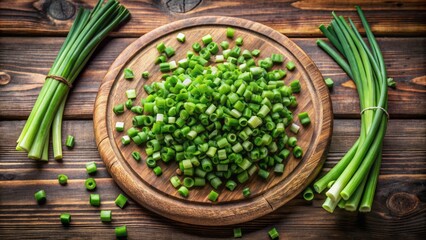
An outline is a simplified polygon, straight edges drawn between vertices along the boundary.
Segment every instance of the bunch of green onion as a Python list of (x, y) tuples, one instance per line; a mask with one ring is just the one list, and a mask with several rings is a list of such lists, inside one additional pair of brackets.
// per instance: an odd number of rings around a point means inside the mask
[(337, 205), (350, 211), (370, 212), (374, 197), (382, 156), (381, 152), (383, 140), (387, 126), (387, 84), (386, 69), (382, 54), (368, 23), (361, 9), (356, 7), (366, 33), (370, 48), (364, 41), (351, 19), (347, 22), (344, 17), (332, 14), (334, 18), (328, 27), (321, 25), (320, 29), (334, 47), (333, 49), (323, 41), (318, 39), (317, 44), (338, 63), (345, 72), (352, 78), (356, 85), (360, 100), (361, 114), (361, 128), (359, 138), (334, 168), (329, 171), (326, 175), (314, 183), (315, 190), (320, 193), (328, 187), (327, 198), (322, 206), (326, 211), (333, 212)]
[[(52, 78), (47, 77), (28, 119), (17, 142), (16, 150), (28, 152), (28, 157), (32, 159), (41, 160), (48, 160), (48, 147), (50, 134), (52, 134), (52, 138), (54, 154), (54, 159), (62, 159), (61, 131), (62, 119), (65, 104), (70, 87), (89, 59), (99, 44), (106, 36), (111, 31), (118, 25), (130, 16), (129, 11), (116, 0), (110, 0), (104, 4), (103, 0), (99, 0), (97, 4), (91, 11), (87, 9), (80, 9), (66, 39), (59, 52), (49, 72), (48, 76), (56, 76)], [(62, 79), (68, 83), (58, 81), (56, 78)]]

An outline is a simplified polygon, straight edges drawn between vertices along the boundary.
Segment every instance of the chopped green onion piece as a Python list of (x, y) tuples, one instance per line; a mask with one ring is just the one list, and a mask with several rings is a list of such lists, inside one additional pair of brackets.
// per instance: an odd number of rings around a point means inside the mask
[(98, 194), (90, 194), (90, 199), (89, 201), (92, 206), (100, 206), (100, 195)]
[(286, 67), (289, 71), (293, 71), (295, 68), (295, 63), (293, 61), (289, 61), (286, 65)]
[(243, 38), (242, 37), (238, 37), (235, 41), (236, 45), (238, 46), (242, 46), (243, 44)]
[(100, 215), (101, 221), (104, 222), (111, 222), (112, 220), (112, 211), (110, 210), (101, 210)]
[(235, 228), (233, 229), (234, 237), (235, 238), (241, 238), (242, 236), (242, 232), (241, 228)]
[(117, 115), (124, 113), (124, 104), (119, 104), (115, 106), (114, 105), (113, 112)]
[(115, 204), (121, 208), (122, 208), (126, 205), (128, 198), (122, 194), (119, 194), (117, 198), (115, 200)]
[(86, 163), (86, 170), (88, 174), (91, 174), (96, 173), (97, 169), (96, 163), (94, 161)]
[(189, 194), (189, 193), (188, 189), (184, 186), (181, 186), (178, 190), (178, 192), (181, 196), (186, 198)]
[(279, 234), (275, 227), (273, 228), (272, 229), (268, 231), (268, 234), (271, 239), (275, 239), (279, 238)]
[(88, 178), (87, 180), (86, 178), (85, 185), (86, 189), (90, 191), (94, 190), (96, 187), (96, 182), (94, 178)]
[(156, 176), (160, 176), (162, 174), (162, 170), (160, 166), (156, 166), (153, 170), (153, 172), (154, 172)]
[(396, 88), (396, 83), (393, 78), (387, 78), (387, 86), (392, 88)]
[(181, 185), (181, 181), (180, 180), (177, 176), (174, 176), (170, 178), (170, 181), (174, 188), (176, 188), (180, 186)]
[(126, 95), (128, 99), (135, 99), (136, 97), (136, 93), (135, 89), (130, 89), (126, 91)]
[(164, 52), (166, 48), (165, 44), (162, 42), (160, 43), (156, 46), (156, 47), (158, 51), (160, 54)]
[(334, 82), (331, 78), (327, 78), (324, 80), (327, 87), (329, 88), (333, 88), (334, 84)]
[(125, 69), (124, 70), (124, 78), (127, 80), (132, 80), (134, 78), (134, 74), (132, 70), (128, 68), (127, 68)]
[(213, 190), (212, 189), (208, 196), (208, 199), (213, 202), (216, 202), (219, 195), (218, 193)]
[(168, 58), (172, 57), (175, 53), (175, 50), (171, 47), (166, 47), (164, 53), (165, 51), (165, 53)]
[(308, 201), (309, 201), (313, 200), (314, 196), (313, 190), (309, 187), (307, 187), (303, 193), (303, 198)]
[(203, 35), (202, 40), (203, 44), (206, 45), (212, 42), (212, 36), (209, 34), (204, 36)]
[(275, 63), (283, 63), (284, 61), (284, 56), (281, 54), (272, 54), (271, 57), (272, 62)]
[(132, 154), (131, 154), (134, 160), (139, 162), (141, 160), (141, 156), (139, 152), (135, 151), (133, 151)]
[(66, 141), (66, 146), (69, 148), (73, 148), (75, 144), (74, 136), (70, 135), (68, 135)]
[(291, 82), (290, 85), (291, 89), (293, 93), (299, 93), (301, 90), (301, 86), (299, 80), (295, 80)]
[(58, 181), (60, 185), (66, 185), (68, 180), (68, 176), (64, 174), (59, 174), (58, 177)]
[(131, 141), (129, 136), (127, 135), (126, 135), (122, 137), (121, 140), (121, 141), (123, 145), (127, 145), (130, 144)]
[(132, 99), (128, 99), (125, 103), (126, 108), (130, 110), (133, 106), (133, 100)]
[(41, 190), (37, 191), (34, 195), (34, 196), (38, 204), (42, 204), (46, 202), (46, 194), (44, 190)]
[(226, 32), (226, 36), (229, 38), (233, 38), (234, 37), (235, 29), (234, 29), (230, 27), (228, 27)]
[(116, 126), (114, 127), (116, 127), (116, 131), (121, 132), (125, 131), (124, 130), (124, 122), (116, 122)]
[(64, 225), (69, 225), (71, 221), (71, 215), (68, 213), (61, 213), (60, 218), (61, 223)]
[(300, 130), (300, 126), (296, 125), (298, 124), (292, 123), (290, 127), (290, 131), (294, 133), (294, 134), (298, 134), (299, 130)]
[(297, 158), (301, 158), (303, 154), (303, 151), (301, 147), (299, 146), (295, 146), (293, 149), (293, 155)]
[(115, 229), (115, 233), (117, 238), (126, 238), (127, 236), (127, 229), (126, 225), (124, 225), (122, 226), (116, 227)]
[(142, 78), (147, 79), (148, 79), (150, 75), (148, 71), (144, 71), (143, 73), (142, 71)]
[(229, 42), (227, 41), (223, 41), (220, 43), (220, 47), (221, 46), (223, 50), (225, 50), (229, 48)]
[(244, 188), (242, 192), (244, 197), (247, 198), (251, 195), (250, 189), (251, 188), (248, 187)]
[(312, 122), (311, 121), (307, 112), (301, 112), (303, 113), (299, 113), (298, 116), (300, 123), (304, 126), (308, 125)]
[(255, 49), (251, 52), (252, 56), (258, 57), (259, 56), (261, 51), (259, 49)]
[(179, 42), (184, 43), (186, 39), (186, 38), (184, 33), (178, 33), (177, 37), (176, 37)]

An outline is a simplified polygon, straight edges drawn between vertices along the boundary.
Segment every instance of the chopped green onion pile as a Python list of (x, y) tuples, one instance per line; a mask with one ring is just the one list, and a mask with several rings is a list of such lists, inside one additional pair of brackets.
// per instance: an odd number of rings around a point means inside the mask
[[(356, 7), (366, 33), (370, 48), (364, 41), (352, 21), (347, 22), (344, 17), (333, 14), (334, 18), (328, 27), (321, 25), (320, 29), (334, 47), (332, 48), (322, 40), (318, 40), (317, 44), (336, 61), (355, 83), (357, 88), (360, 100), (360, 107), (363, 111), (361, 117), (361, 131), (358, 139), (337, 165), (324, 176), (314, 183), (315, 190), (319, 193), (329, 187), (323, 208), (332, 213), (337, 205), (351, 211), (370, 212), (372, 207), (382, 156), (381, 152), (383, 139), (387, 128), (387, 89), (388, 83), (386, 73), (386, 67), (382, 54), (368, 23), (361, 9)], [(333, 85), (331, 81), (326, 85)]]
[[(78, 13), (66, 39), (60, 50), (54, 63), (47, 76), (56, 76), (47, 78), (40, 92), (29, 117), (17, 141), (17, 150), (28, 152), (28, 157), (32, 159), (41, 160), (48, 160), (48, 147), (50, 134), (52, 137), (54, 156), (55, 159), (62, 159), (62, 150), (61, 135), (62, 117), (67, 97), (70, 87), (89, 59), (99, 44), (106, 36), (114, 28), (130, 16), (129, 11), (116, 0), (110, 0), (103, 5), (104, 0), (100, 0), (92, 11), (81, 8)], [(67, 139), (66, 145), (71, 148), (74, 144), (74, 139)], [(57, 80), (61, 78), (63, 82)]]
[[(297, 159), (303, 156), (303, 149), (298, 145), (296, 137), (287, 135), (285, 130), (289, 125), (295, 136), (299, 131), (299, 125), (293, 122), (293, 115), (291, 109), (297, 106), (296, 97), (292, 94), (301, 92), (300, 80), (294, 79), (287, 86), (283, 80), (286, 76), (285, 66), (288, 70), (294, 70), (295, 66), (294, 62), (288, 61), (284, 66), (285, 58), (282, 54), (276, 54), (260, 59), (253, 58), (260, 55), (260, 50), (243, 49), (243, 37), (237, 37), (233, 46), (227, 41), (217, 44), (211, 35), (205, 35), (200, 41), (189, 45), (194, 52), (189, 51), (186, 58), (177, 61), (169, 59), (175, 54), (174, 49), (160, 42), (156, 47), (160, 55), (155, 62), (163, 74), (162, 81), (143, 86), (148, 96), (141, 100), (140, 112), (135, 112), (131, 126), (120, 122), (116, 122), (116, 131), (124, 132), (124, 125), (128, 126), (126, 133), (121, 139), (123, 146), (132, 143), (144, 147), (147, 155), (146, 163), (158, 177), (163, 172), (159, 162), (168, 163), (175, 161), (180, 165), (177, 174), (183, 177), (173, 176), (169, 181), (182, 197), (187, 197), (191, 188), (204, 186), (207, 182), (216, 190), (224, 186), (230, 191), (234, 190), (238, 183), (243, 184), (256, 175), (266, 180), (270, 178), (270, 170), (282, 175), (284, 169), (284, 161), (292, 153)], [(307, 113), (300, 113), (300, 123), (305, 126), (311, 123)], [(207, 198), (213, 202), (217, 201), (220, 192), (211, 191)], [(136, 95), (135, 89), (128, 89), (125, 94), (132, 102)], [(123, 104), (118, 104), (114, 109), (114, 113), (119, 115), (125, 111)], [(226, 32), (229, 39), (233, 38), (236, 33), (234, 29), (228, 28)], [(250, 196), (250, 189), (246, 188), (241, 194), (246, 197)], [(184, 34), (179, 32), (177, 40), (183, 44)], [(133, 75), (132, 69), (126, 69), (127, 74)], [(138, 161), (138, 156), (131, 155)]]

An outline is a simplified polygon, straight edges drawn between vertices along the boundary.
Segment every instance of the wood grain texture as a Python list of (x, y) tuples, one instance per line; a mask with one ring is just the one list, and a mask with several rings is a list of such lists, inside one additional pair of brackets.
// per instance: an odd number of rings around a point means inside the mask
[[(328, 91), (318, 70), (310, 58), (286, 37), (266, 26), (242, 19), (222, 17), (203, 17), (178, 21), (159, 28), (145, 35), (133, 43), (120, 54), (111, 66), (101, 84), (95, 104), (94, 117), (94, 124), (96, 140), (100, 154), (113, 178), (131, 197), (144, 206), (162, 215), (178, 221), (202, 225), (226, 225), (244, 222), (266, 214), (281, 206), (304, 189), (308, 182), (315, 177), (324, 159), (332, 129), (332, 112)], [(233, 192), (226, 191), (223, 184), (218, 190), (220, 195), (217, 203), (212, 203), (206, 198), (211, 190), (210, 186), (190, 191), (188, 198), (182, 198), (168, 181), (175, 173), (177, 166), (174, 162), (167, 165), (161, 164), (164, 173), (158, 178), (150, 170), (136, 163), (131, 156), (133, 151), (141, 151), (143, 158), (147, 158), (145, 152), (136, 146), (122, 146), (121, 141), (122, 134), (115, 131), (115, 122), (122, 121), (127, 126), (131, 125), (134, 114), (128, 111), (118, 117), (112, 113), (113, 107), (127, 100), (124, 92), (128, 89), (139, 89), (139, 95), (134, 101), (138, 102), (147, 95), (142, 89), (144, 85), (160, 80), (162, 74), (153, 62), (158, 55), (155, 46), (161, 42), (176, 49), (176, 54), (169, 61), (185, 58), (187, 51), (191, 49), (191, 44), (209, 33), (217, 43), (227, 39), (225, 33), (227, 25), (236, 28), (236, 35), (244, 38), (244, 48), (262, 50), (259, 59), (277, 52), (283, 54), (287, 61), (293, 61), (296, 65), (296, 70), (288, 73), (284, 80), (288, 83), (295, 79), (300, 79), (303, 91), (297, 95), (298, 107), (294, 112), (295, 116), (300, 112), (308, 112), (313, 124), (301, 131), (298, 137), (298, 145), (306, 150), (301, 161), (292, 157), (285, 161), (286, 168), (282, 176), (271, 176), (267, 184), (259, 178), (252, 178), (248, 183), (238, 186)], [(123, 80), (123, 71), (126, 67), (132, 69), (137, 77), (131, 81)], [(174, 39), (177, 32), (186, 32), (186, 43), (182, 44)], [(252, 194), (249, 198), (244, 198), (241, 193), (244, 186), (249, 186)], [(146, 70), (152, 74), (149, 80), (141, 79), (141, 73)], [(231, 48), (235, 44), (231, 41)]]
[[(0, 84), (0, 119), (23, 119), (28, 116), (43, 83), (44, 76), (50, 68), (63, 41), (63, 38), (27, 38), (8, 37), (0, 39), (0, 78), (4, 84)], [(397, 83), (397, 89), (389, 89), (389, 112), (392, 118), (421, 118), (426, 116), (426, 49), (426, 38), (383, 38), (377, 39), (382, 49), (388, 70), (388, 75), (394, 78)], [(67, 103), (65, 114), (66, 119), (92, 119), (94, 101), (100, 84), (108, 68), (121, 51), (136, 39), (128, 38), (119, 38), (117, 39), (108, 39), (102, 44), (76, 82)], [(334, 113), (336, 117), (350, 118), (359, 117), (359, 105), (356, 91), (351, 81), (343, 71), (320, 49), (315, 44), (315, 39), (303, 39), (297, 38), (292, 40), (302, 48), (314, 61), (324, 76), (333, 78), (335, 86), (331, 92)], [(9, 103), (13, 99), (14, 104)]]
[[(57, 239), (58, 234), (64, 238), (93, 239), (112, 239), (114, 235), (114, 226), (127, 225), (130, 238), (145, 239), (201, 239), (206, 237), (217, 238), (232, 238), (232, 227), (242, 227), (244, 239), (268, 239), (266, 232), (276, 226), (283, 239), (317, 239), (327, 235), (332, 239), (346, 238), (349, 230), (353, 239), (365, 238), (367, 234), (369, 239), (400, 238), (419, 239), (426, 234), (424, 227), (426, 219), (426, 151), (426, 120), (391, 120), (384, 140), (383, 159), (380, 178), (372, 212), (368, 214), (349, 213), (338, 209), (333, 215), (328, 213), (320, 207), (324, 199), (320, 195), (312, 202), (306, 202), (299, 196), (275, 211), (259, 219), (238, 225), (217, 227), (207, 227), (182, 224), (162, 217), (140, 206), (131, 199), (128, 205), (123, 210), (116, 207), (113, 201), (121, 191), (110, 177), (97, 151), (93, 131), (92, 120), (78, 121), (64, 121), (64, 134), (74, 134), (77, 141), (74, 150), (64, 150), (64, 159), (61, 163), (53, 160), (44, 165), (28, 159), (25, 154), (14, 151), (14, 141), (20, 132), (9, 129), (21, 129), (25, 121), (0, 121), (0, 150), (0, 239), (25, 239), (32, 238)], [(344, 119), (334, 121), (333, 136), (327, 160), (322, 174), (332, 167), (356, 139), (359, 129), (359, 120)], [(101, 194), (101, 208), (89, 206), (89, 193), (85, 189), (83, 183), (88, 176), (85, 171), (85, 164), (89, 161), (96, 161), (99, 170), (95, 176), (98, 183), (96, 193)], [(39, 189), (46, 189), (48, 197), (47, 205), (37, 206), (32, 194)], [(113, 213), (113, 222), (105, 225), (99, 221), (99, 209), (111, 209)], [(72, 226), (63, 228), (58, 219), (61, 212), (69, 212), (73, 215)], [(60, 186), (57, 182), (56, 178), (59, 173), (67, 174), (70, 179), (68, 186)]]
[[(358, 4), (363, 8), (375, 34), (379, 36), (423, 36), (426, 32), (426, 3), (421, 0), (414, 0), (397, 2), (393, 1), (377, 0), (367, 2), (358, 0), (344, 1), (323, 0), (319, 1), (307, 0), (294, 1), (286, 0), (277, 0), (253, 2), (228, 0), (217, 1), (211, 0), (203, 0), (193, 8), (187, 8), (183, 2), (191, 3), (195, 1), (169, 0), (147, 0), (139, 1), (121, 0), (122, 4), (128, 8), (133, 16), (130, 22), (121, 28), (119, 32), (115, 32), (114, 36), (128, 36), (137, 37), (165, 24), (178, 20), (199, 16), (214, 15), (246, 18), (264, 24), (288, 36), (320, 36), (318, 25), (327, 24), (331, 19), (330, 12), (335, 10), (354, 20), (358, 26), (360, 22), (353, 7)], [(0, 2), (0, 34), (14, 35), (18, 34), (33, 35), (65, 35), (70, 27), (73, 19), (59, 21), (72, 10), (60, 12), (54, 11), (52, 6), (55, 1), (45, 0), (5, 0)], [(72, 0), (60, 0), (71, 4), (76, 10), (79, 6), (88, 7), (93, 7), (98, 0), (80, 1)]]

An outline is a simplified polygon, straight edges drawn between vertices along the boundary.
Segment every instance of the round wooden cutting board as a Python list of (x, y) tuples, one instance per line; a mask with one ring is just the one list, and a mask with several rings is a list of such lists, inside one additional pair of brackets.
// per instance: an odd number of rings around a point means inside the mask
[[(154, 30), (138, 39), (125, 49), (113, 63), (102, 82), (95, 104), (94, 121), (96, 140), (100, 154), (110, 173), (119, 186), (134, 200), (149, 209), (161, 215), (178, 221), (200, 225), (228, 225), (248, 221), (274, 211), (297, 195), (315, 178), (325, 158), (332, 131), (332, 112), (328, 90), (318, 69), (309, 57), (293, 42), (281, 34), (261, 24), (242, 19), (214, 16), (187, 19), (172, 23)], [(203, 36), (211, 34), (215, 42), (219, 43), (225, 40), (230, 42), (231, 47), (235, 46), (235, 41), (226, 38), (226, 29), (229, 25), (236, 29), (235, 38), (241, 36), (245, 40), (242, 49), (261, 49), (261, 54), (257, 59), (268, 57), (273, 53), (281, 53), (286, 57), (284, 65), (273, 67), (284, 69), (287, 61), (293, 61), (297, 67), (293, 72), (288, 71), (284, 81), (288, 83), (295, 79), (300, 79), (302, 92), (296, 95), (298, 106), (294, 111), (294, 120), (298, 122), (297, 113), (308, 111), (312, 122), (308, 127), (302, 127), (297, 137), (298, 143), (304, 150), (303, 159), (296, 159), (292, 156), (285, 160), (285, 171), (283, 175), (276, 175), (272, 171), (267, 181), (255, 176), (248, 182), (241, 184), (232, 192), (223, 188), (219, 189), (220, 194), (217, 202), (211, 203), (206, 197), (212, 188), (209, 184), (202, 188), (191, 189), (188, 198), (181, 197), (168, 181), (175, 173), (178, 165), (174, 162), (167, 164), (159, 161), (164, 173), (158, 177), (146, 166), (144, 149), (133, 144), (122, 146), (120, 138), (127, 133), (115, 131), (115, 122), (124, 122), (127, 130), (132, 124), (133, 113), (127, 109), (123, 115), (116, 116), (113, 112), (113, 107), (126, 101), (125, 90), (135, 88), (138, 93), (135, 103), (139, 104), (141, 99), (147, 95), (143, 89), (143, 85), (162, 80), (159, 66), (153, 63), (158, 56), (156, 45), (161, 42), (176, 49), (176, 55), (169, 61), (184, 59), (193, 42), (201, 42)], [(135, 79), (128, 81), (123, 78), (124, 68), (131, 68), (135, 74)], [(134, 151), (143, 152), (143, 160), (137, 163), (130, 154)], [(186, 34), (186, 43), (181, 43), (176, 40), (176, 36), (180, 31)], [(252, 194), (249, 198), (243, 198), (242, 189), (249, 186)], [(147, 81), (140, 77), (143, 71), (148, 71), (152, 74)]]

